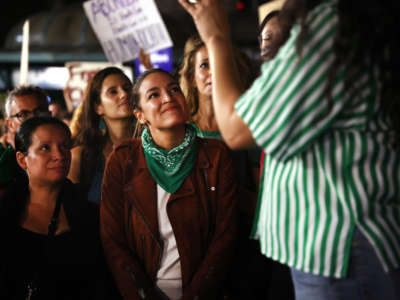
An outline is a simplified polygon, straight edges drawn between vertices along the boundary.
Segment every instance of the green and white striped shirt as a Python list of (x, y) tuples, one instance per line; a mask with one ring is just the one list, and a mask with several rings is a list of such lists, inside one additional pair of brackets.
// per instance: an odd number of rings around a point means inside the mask
[(259, 201), (252, 236), (260, 240), (262, 252), (267, 256), (307, 273), (340, 278), (346, 276), (353, 231), (357, 226), (373, 245), (386, 271), (400, 266), (400, 155), (392, 148), (393, 132), (384, 120), (378, 110), (378, 84), (373, 69), (365, 70), (354, 82), (355, 93), (350, 94), (344, 91), (343, 68), (339, 72), (332, 89), (332, 102), (327, 101), (324, 94), (328, 70), (334, 58), (332, 47), (338, 20), (336, 12), (336, 1), (326, 1), (309, 13), (309, 28), (311, 36), (305, 43), (301, 58), (296, 52), (295, 45), (299, 30), (299, 25), (293, 28), (289, 39), (279, 52), (275, 59), (263, 65), (261, 75), (235, 105), (236, 110), (249, 127), (255, 140), (266, 151)]

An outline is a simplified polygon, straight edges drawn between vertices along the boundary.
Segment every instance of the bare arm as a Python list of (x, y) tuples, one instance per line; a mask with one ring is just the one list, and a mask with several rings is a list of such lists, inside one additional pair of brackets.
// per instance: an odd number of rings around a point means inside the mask
[(225, 9), (222, 2), (217, 0), (202, 0), (194, 5), (190, 4), (185, 0), (178, 0), (183, 7), (192, 15), (202, 39), (205, 43), (210, 57), (210, 62), (212, 74), (213, 97), (214, 109), (218, 125), (224, 140), (231, 149), (239, 149), (254, 146), (255, 142), (248, 127), (235, 111), (234, 104), (244, 91), (240, 84), (239, 75), (235, 64), (232, 44), (230, 38), (229, 26)]
[(78, 147), (74, 147), (71, 151), (71, 164), (69, 172), (67, 177), (74, 183), (79, 183), (80, 171), (81, 156), (82, 150), (83, 148), (80, 146), (76, 146)]
[(148, 70), (153, 69), (153, 64), (152, 66), (150, 55), (149, 53), (145, 53), (143, 49), (141, 48), (140, 47), (139, 56), (139, 60), (142, 65)]

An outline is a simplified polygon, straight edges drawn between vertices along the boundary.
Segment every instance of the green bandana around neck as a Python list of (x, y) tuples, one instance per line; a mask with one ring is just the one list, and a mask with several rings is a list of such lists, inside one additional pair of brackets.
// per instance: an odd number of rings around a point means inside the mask
[(148, 168), (154, 180), (167, 192), (173, 194), (179, 189), (185, 179), (191, 171), (197, 159), (197, 154), (196, 131), (192, 126), (188, 125), (186, 127), (184, 141), (178, 146), (169, 150), (163, 149), (154, 143), (148, 128), (143, 129), (142, 137), (142, 142), (144, 153)]

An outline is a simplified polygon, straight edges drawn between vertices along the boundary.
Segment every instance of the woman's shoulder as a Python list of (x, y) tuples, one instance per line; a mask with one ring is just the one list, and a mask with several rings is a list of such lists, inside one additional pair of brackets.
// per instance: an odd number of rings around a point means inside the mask
[(84, 147), (80, 145), (78, 146), (74, 146), (71, 150), (71, 156), (73, 161), (79, 161), (81, 160), (81, 156), (84, 149)]
[(108, 156), (106, 165), (108, 169), (118, 166), (118, 168), (123, 168), (125, 171), (133, 166), (135, 166), (144, 159), (143, 147), (140, 138), (132, 138), (130, 139), (123, 140), (113, 145), (113, 150), (109, 156)]
[(81, 165), (81, 157), (84, 146), (76, 146), (71, 149), (71, 163), (69, 172), (68, 177), (71, 180), (75, 183), (77, 183), (80, 181)]
[(76, 184), (67, 179), (66, 179), (61, 192), (62, 193), (61, 197), (63, 198), (63, 204), (68, 220), (74, 228), (77, 224), (88, 223), (96, 223), (96, 217), (98, 208), (87, 200), (87, 193), (84, 186), (80, 184)]
[(29, 184), (28, 180), (26, 176), (19, 176), (18, 179), (10, 183), (3, 194), (0, 198), (0, 224), (10, 223), (7, 225), (12, 225), (17, 223), (23, 212), (25, 208), (27, 196), (29, 192)]
[(198, 156), (200, 157), (205, 156), (209, 161), (213, 161), (222, 159), (222, 160), (227, 159), (231, 159), (231, 152), (227, 145), (223, 142), (219, 140), (213, 139), (201, 138), (197, 138), (198, 144)]
[(78, 183), (73, 183), (70, 179), (66, 178), (63, 184), (60, 192), (64, 203), (72, 203), (76, 205), (86, 205), (82, 199), (84, 196), (85, 198), (85, 192), (86, 192), (85, 188), (82, 184)]
[(83, 145), (76, 145), (78, 146), (74, 146), (71, 150), (71, 153), (79, 154), (83, 151), (84, 147)]
[(222, 141), (217, 139), (203, 138), (197, 138), (198, 143), (200, 148), (204, 148), (211, 149), (217, 151), (229, 151), (229, 149), (227, 145)]
[(113, 153), (121, 153), (136, 151), (139, 149), (142, 144), (141, 142), (141, 138), (128, 138), (130, 139), (125, 139), (115, 144), (114, 145), (113, 149)]
[(85, 150), (85, 146), (81, 145), (75, 145), (71, 150), (71, 152), (72, 160), (79, 161), (80, 161), (83, 154)]

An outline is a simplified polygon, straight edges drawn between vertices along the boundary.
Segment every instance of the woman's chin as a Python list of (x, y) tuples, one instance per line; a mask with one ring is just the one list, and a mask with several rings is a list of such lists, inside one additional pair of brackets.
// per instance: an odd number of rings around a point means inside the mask
[(182, 119), (178, 119), (170, 120), (164, 124), (163, 128), (166, 129), (175, 129), (186, 126), (187, 120), (183, 118)]
[(202, 96), (206, 98), (211, 98), (212, 96), (212, 86), (210, 86), (212, 85), (208, 86), (200, 93), (201, 95)]

